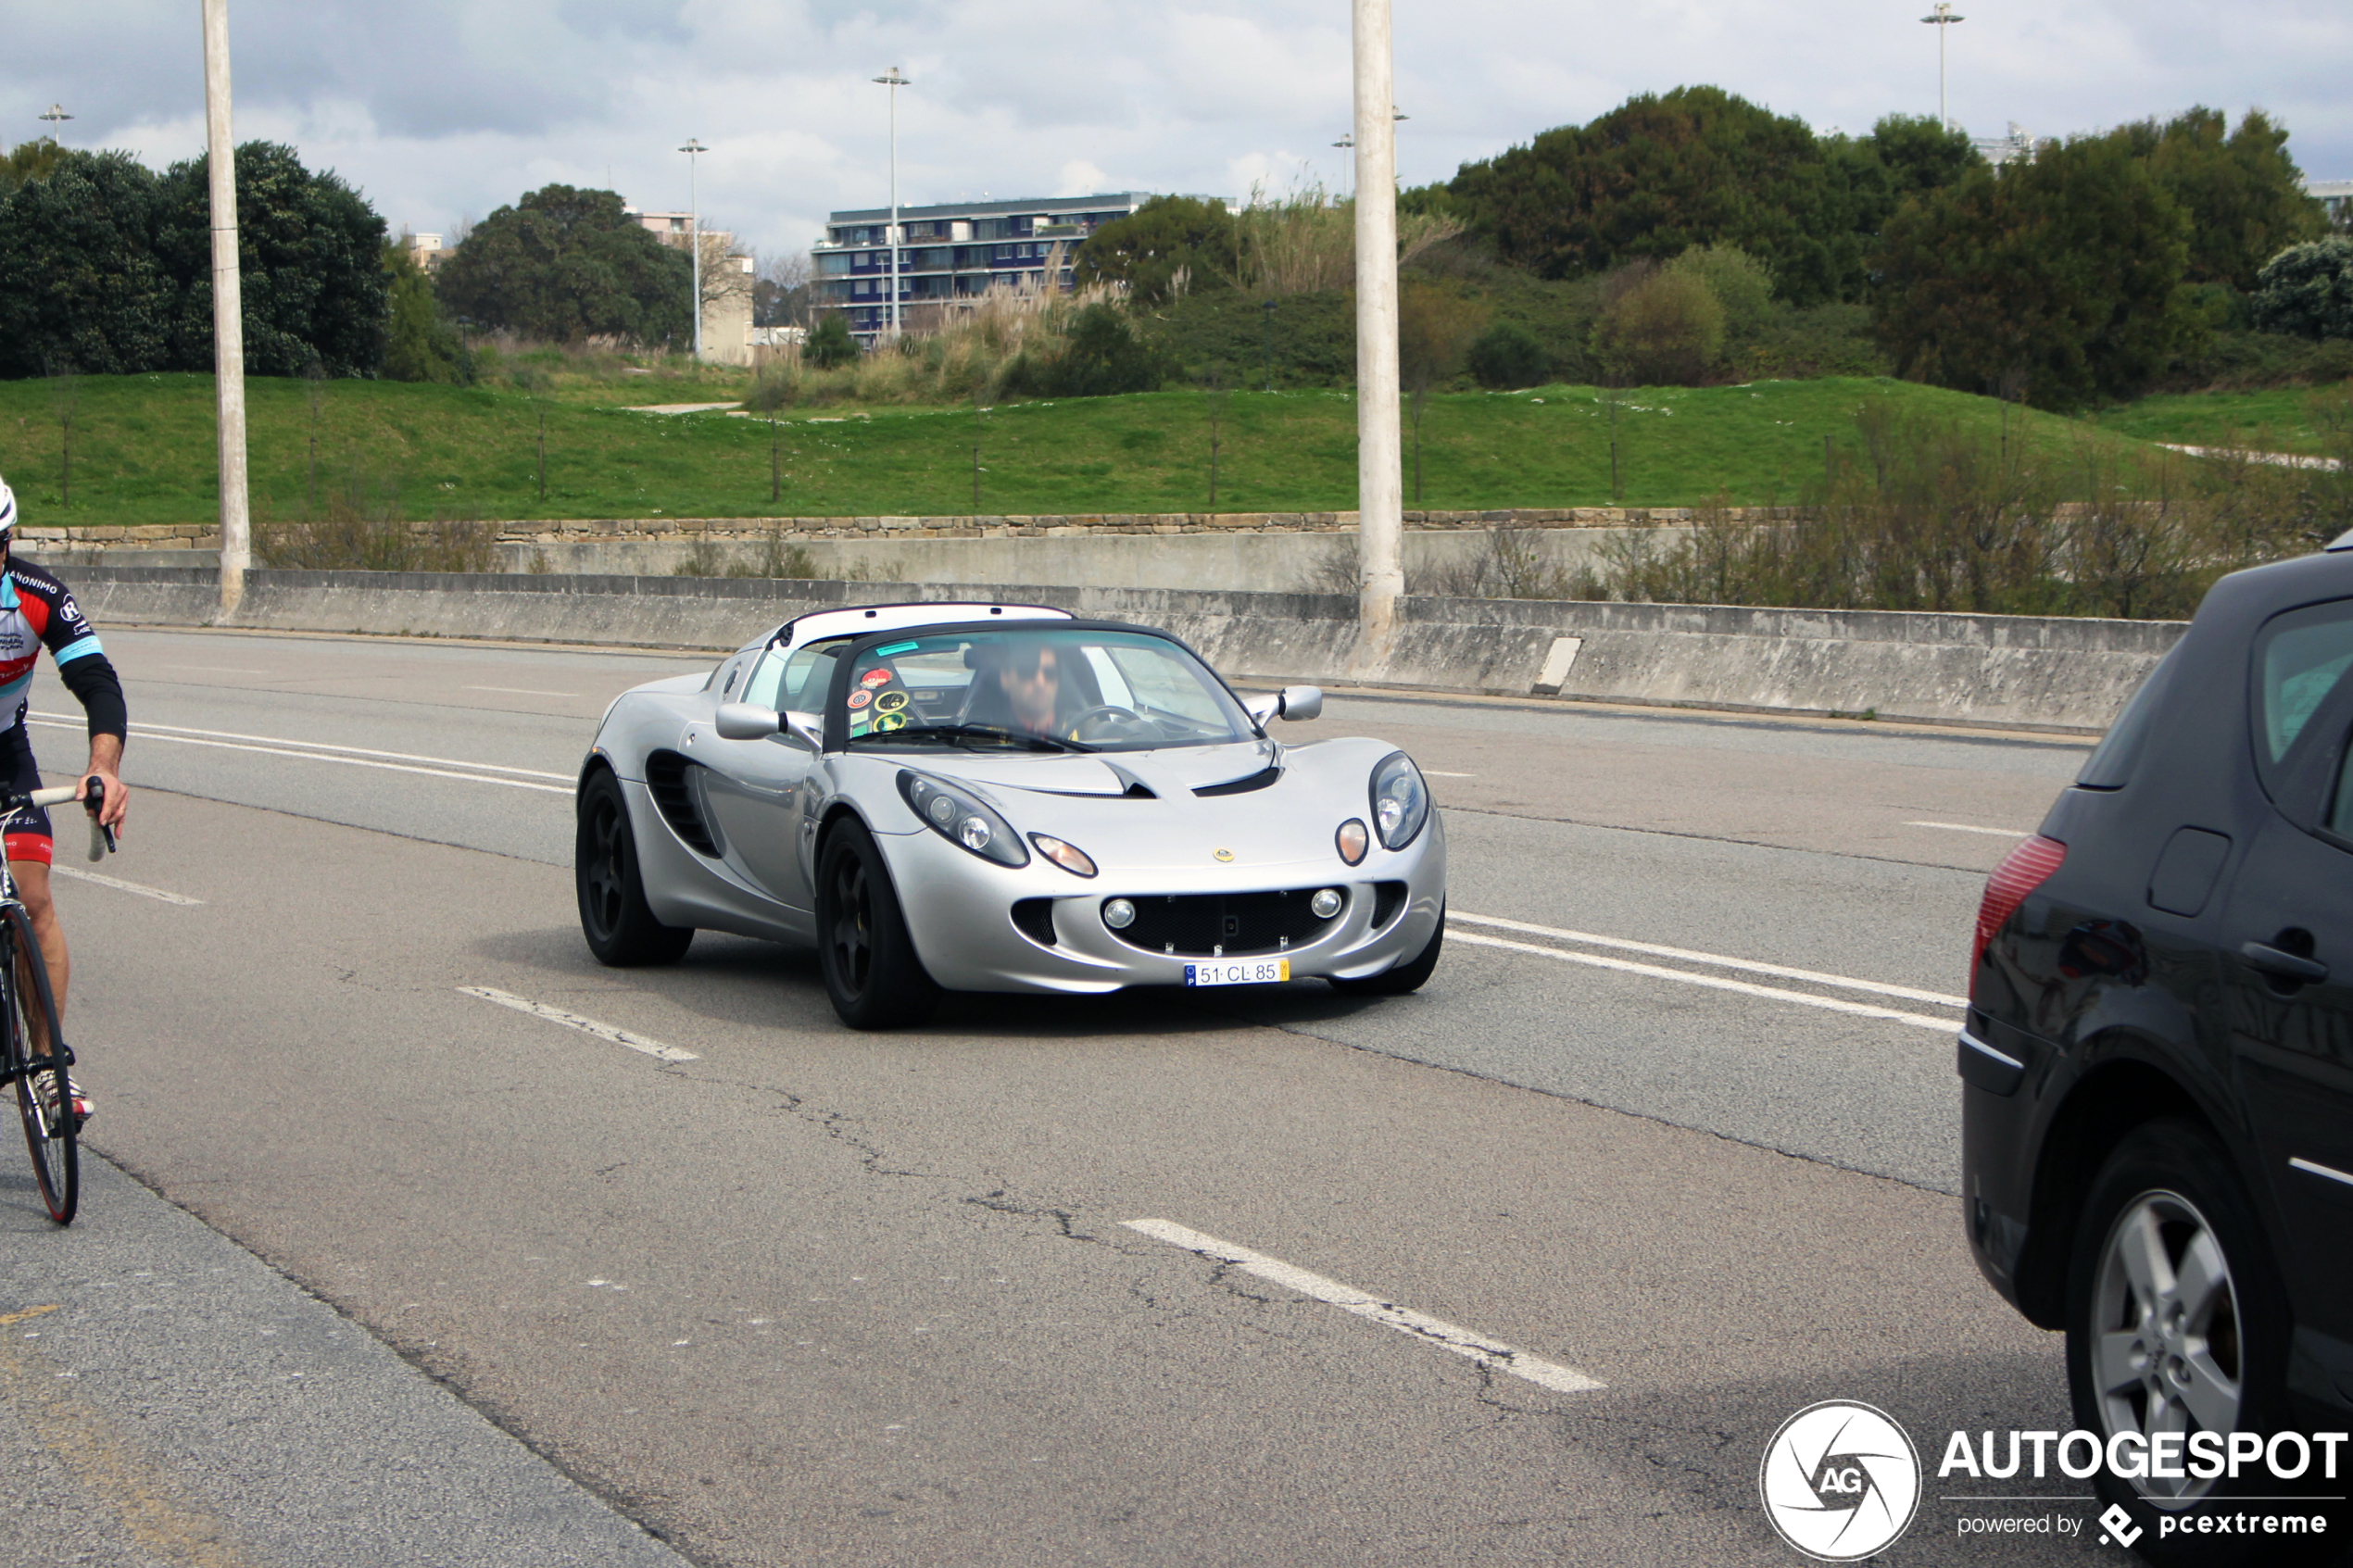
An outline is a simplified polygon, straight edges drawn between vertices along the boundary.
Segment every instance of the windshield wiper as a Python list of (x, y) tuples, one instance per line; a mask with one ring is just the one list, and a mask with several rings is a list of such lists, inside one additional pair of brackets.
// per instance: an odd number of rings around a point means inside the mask
[(897, 742), (903, 739), (936, 738), (951, 743), (971, 740), (987, 740), (1002, 742), (1034, 751), (1068, 752), (1092, 752), (1101, 748), (1090, 744), (995, 726), (961, 724), (912, 725), (887, 732), (869, 733), (852, 740)]

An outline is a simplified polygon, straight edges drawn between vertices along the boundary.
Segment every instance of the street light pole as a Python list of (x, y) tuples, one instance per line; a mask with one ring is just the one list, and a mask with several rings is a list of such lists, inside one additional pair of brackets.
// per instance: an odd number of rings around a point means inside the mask
[(46, 111), (37, 118), (50, 124), (49, 140), (54, 146), (57, 141), (57, 127), (59, 123), (72, 119), (74, 116), (62, 110), (61, 106), (53, 102)]
[(703, 299), (700, 287), (700, 252), (696, 170), (699, 153), (710, 150), (698, 142), (698, 138), (690, 138), (689, 143), (677, 149), (688, 155), (690, 163), (690, 247), (693, 283), (693, 357), (698, 366), (703, 361)]
[(1354, 215), (1358, 340), (1360, 635), (1358, 661), (1368, 669), (1385, 659), (1403, 583), (1402, 566), (1403, 485), (1400, 410), (1393, 90), (1390, 0), (1353, 0), (1354, 126)]
[(1948, 132), (1951, 128), (1946, 97), (1946, 62), (1945, 37), (1949, 26), (1964, 20), (1964, 17), (1954, 13), (1951, 0), (1936, 0), (1932, 14), (1920, 19), (1922, 23), (1937, 27), (1939, 41), (1939, 100), (1941, 127)]
[(222, 616), (233, 615), (239, 607), (250, 554), (250, 539), (240, 269), (226, 0), (202, 0), (213, 300), (215, 325), (220, 523), (219, 598)]
[(889, 104), (889, 220), (887, 238), (889, 248), (889, 295), (887, 320), (887, 337), (894, 342), (899, 338), (900, 320), (900, 241), (899, 201), (896, 173), (896, 91), (912, 82), (895, 64), (873, 82), (887, 86)]

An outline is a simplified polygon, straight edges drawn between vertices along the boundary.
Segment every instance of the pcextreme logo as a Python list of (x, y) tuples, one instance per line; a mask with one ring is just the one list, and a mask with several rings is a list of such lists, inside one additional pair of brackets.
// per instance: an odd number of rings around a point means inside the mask
[(1765, 1514), (1788, 1545), (1816, 1561), (1844, 1563), (1872, 1556), (1898, 1539), (1911, 1524), (1920, 1498), (1922, 1466), (1917, 1450), (1904, 1427), (1877, 1408), (1854, 1401), (1828, 1400), (1807, 1407), (1786, 1420), (1768, 1445), (1758, 1478)]

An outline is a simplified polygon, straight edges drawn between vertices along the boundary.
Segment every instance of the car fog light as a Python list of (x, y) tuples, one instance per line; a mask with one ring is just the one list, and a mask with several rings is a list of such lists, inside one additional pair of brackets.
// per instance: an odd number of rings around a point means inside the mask
[(1336, 889), (1326, 888), (1315, 892), (1311, 898), (1311, 909), (1317, 918), (1327, 920), (1331, 919), (1340, 912), (1343, 903), (1342, 895)]
[(1337, 850), (1345, 863), (1353, 866), (1365, 859), (1369, 845), (1370, 834), (1365, 822), (1357, 819), (1351, 819), (1340, 826), (1336, 837)]
[(1131, 902), (1123, 898), (1114, 898), (1107, 902), (1102, 909), (1102, 917), (1106, 925), (1114, 930), (1124, 930), (1132, 924), (1136, 917), (1136, 909)]
[(959, 827), (959, 840), (964, 847), (976, 852), (984, 850), (991, 841), (992, 834), (988, 822), (976, 814), (965, 818)]
[(944, 794), (934, 795), (928, 808), (929, 814), (934, 822), (943, 826), (947, 825), (955, 814), (957, 804), (953, 797)]

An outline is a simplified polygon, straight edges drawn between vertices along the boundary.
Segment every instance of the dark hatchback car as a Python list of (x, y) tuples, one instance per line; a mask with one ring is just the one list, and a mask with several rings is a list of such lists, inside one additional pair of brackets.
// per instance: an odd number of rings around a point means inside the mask
[[(2322, 554), (2235, 574), (2221, 581), (2041, 825), (1989, 879), (1975, 935), (1968, 1022), (1957, 1050), (1964, 1098), (1964, 1207), (1978, 1264), (2001, 1293), (2039, 1326), (2064, 1329), (2077, 1427), (2098, 1435), (2347, 1430), (2353, 1415), (2353, 534)], [(2282, 1486), (2256, 1463), (2232, 1480), (2101, 1478), (2102, 1492), (2137, 1515), (2143, 1552), (2223, 1544), (2158, 1528), (2162, 1514), (2219, 1511), (2230, 1497), (2353, 1490), (2353, 1445), (2326, 1483), (2317, 1458), (2302, 1480)], [(2353, 1529), (2343, 1510), (2332, 1510), (2331, 1537)]]

